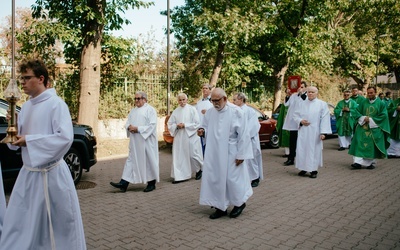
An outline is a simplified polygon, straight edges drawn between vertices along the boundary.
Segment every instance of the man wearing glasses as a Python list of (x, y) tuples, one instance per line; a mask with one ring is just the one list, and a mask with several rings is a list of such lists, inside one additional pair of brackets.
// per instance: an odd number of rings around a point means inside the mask
[(23, 92), (29, 96), (29, 100), (24, 103), (17, 119), (18, 133), (18, 140), (9, 145), (10, 149), (21, 148), (23, 164), (16, 181), (6, 210), (0, 244), (0, 249), (86, 249), (85, 238), (77, 193), (68, 167), (63, 158), (69, 149), (73, 141), (73, 127), (68, 107), (62, 99), (58, 97), (54, 88), (48, 88), (49, 78), (47, 69), (43, 62), (39, 60), (24, 61), (18, 66), (21, 74), (20, 81)]
[(156, 189), (155, 183), (159, 181), (159, 157), (158, 150), (157, 127), (157, 113), (155, 109), (147, 103), (147, 93), (138, 90), (135, 95), (135, 107), (130, 111), (126, 125), (127, 137), (130, 137), (129, 148), (129, 154), (125, 164), (121, 180), (118, 183), (110, 182), (113, 187), (118, 188), (125, 193), (130, 182), (134, 184), (140, 183), (147, 184), (147, 187), (142, 191), (146, 192), (150, 192)]
[(343, 94), (344, 99), (338, 102), (334, 110), (334, 114), (336, 118), (336, 124), (338, 136), (339, 143), (339, 147), (338, 151), (342, 151), (349, 148), (351, 142), (353, 130), (355, 122), (355, 116), (356, 109), (358, 105), (354, 100), (350, 99), (351, 91), (346, 89)]
[(242, 110), (234, 105), (228, 105), (226, 92), (220, 88), (215, 88), (211, 94), (211, 101), (214, 107), (208, 110), (205, 115), (203, 122), (198, 131), (198, 136), (205, 136), (207, 143), (203, 167), (203, 175), (200, 193), (200, 204), (214, 207), (217, 210), (208, 218), (215, 219), (227, 215), (227, 209), (230, 204), (234, 206), (230, 214), (230, 218), (236, 218), (241, 214), (246, 205), (246, 201), (253, 193), (247, 167), (243, 160), (253, 158), (252, 148), (249, 135), (243, 122), (244, 114)]

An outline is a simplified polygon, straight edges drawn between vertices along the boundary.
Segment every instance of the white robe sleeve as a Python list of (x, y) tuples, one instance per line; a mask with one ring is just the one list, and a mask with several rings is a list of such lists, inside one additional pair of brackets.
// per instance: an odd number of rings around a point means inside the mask
[(199, 117), (198, 113), (196, 109), (192, 107), (190, 107), (190, 122), (185, 123), (185, 130), (187, 134), (189, 137), (196, 136), (197, 136), (197, 131), (200, 125), (199, 122)]
[(171, 115), (168, 121), (167, 126), (168, 124), (168, 129), (172, 137), (175, 137), (178, 131), (177, 127), (176, 116), (176, 110), (174, 110)]
[(73, 141), (73, 127), (70, 114), (67, 105), (64, 103), (58, 103), (50, 108), (52, 109), (43, 112), (51, 112), (51, 118), (52, 134), (29, 134), (25, 135), (26, 143), (26, 150), (29, 156), (31, 166), (40, 166), (62, 158), (68, 151)]
[(138, 126), (138, 131), (142, 137), (146, 140), (149, 136), (151, 136), (156, 129), (157, 123), (157, 114), (154, 108), (150, 107), (147, 107), (146, 116), (146, 121), (147, 124), (142, 126)]

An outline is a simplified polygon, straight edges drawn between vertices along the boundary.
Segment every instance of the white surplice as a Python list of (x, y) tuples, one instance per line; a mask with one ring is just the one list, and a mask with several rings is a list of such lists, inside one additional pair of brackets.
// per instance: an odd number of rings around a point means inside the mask
[(258, 179), (263, 180), (263, 167), (261, 149), (259, 137), (259, 133), (260, 125), (257, 114), (253, 109), (244, 104), (241, 108), (244, 112), (247, 121), (246, 125), (246, 129), (247, 129), (250, 136), (253, 155), (253, 158), (245, 161), (248, 167), (250, 180)]
[(308, 120), (311, 124), (308, 126), (299, 126), (297, 144), (296, 163), (296, 168), (309, 172), (313, 171), (317, 171), (318, 167), (322, 167), (323, 165), (322, 151), (323, 147), (323, 142), (320, 138), (320, 134), (332, 134), (330, 122), (330, 115), (327, 103), (316, 98), (313, 100), (306, 100), (302, 103), (302, 107), (295, 112), (293, 119), (299, 125), (301, 120)]
[(206, 98), (204, 98), (199, 100), (196, 105), (196, 109), (198, 113), (199, 117), (200, 124), (202, 124), (203, 119), (205, 115), (200, 111), (205, 110), (207, 110), (211, 108), (213, 108), (213, 106), (210, 100), (210, 97)]
[(302, 108), (302, 104), (304, 103), (303, 99), (297, 94), (292, 94), (288, 100), (283, 104), (287, 107), (288, 107), (287, 115), (286, 115), (282, 129), (290, 131), (297, 131), (298, 129), (298, 124), (293, 120), (295, 112)]
[(214, 108), (208, 110), (200, 127), (205, 129), (205, 134), (207, 142), (207, 146), (205, 152), (203, 168), (203, 175), (201, 181), (200, 200), (200, 204), (212, 206), (221, 210), (225, 211), (229, 205), (240, 206), (253, 194), (247, 167), (245, 162), (236, 167), (235, 159), (252, 159), (252, 147), (250, 147), (250, 137), (243, 122), (244, 116), (243, 111), (239, 108), (230, 106), (227, 104), (223, 109), (219, 111)]
[(6, 202), (4, 190), (3, 185), (2, 171), (1, 166), (1, 161), (0, 164), (0, 237), (1, 239), (2, 228), (3, 224), (4, 216), (6, 209)]
[[(158, 150), (157, 127), (157, 112), (153, 107), (146, 103), (141, 107), (136, 107), (131, 110), (128, 116), (128, 119), (125, 126), (127, 132), (127, 136), (130, 140), (129, 145), (129, 154), (124, 167), (122, 178), (123, 179), (131, 183), (141, 183), (145, 184), (150, 181), (154, 180), (159, 181), (159, 157)], [(138, 133), (132, 133), (128, 131), (129, 125), (136, 126), (138, 127)]]
[[(171, 115), (168, 121), (168, 128), (171, 134), (174, 138), (172, 153), (173, 157), (171, 173), (171, 177), (176, 181), (186, 180), (191, 178), (192, 172), (198, 172), (201, 168), (203, 164), (203, 159), (200, 138), (197, 134), (197, 130), (199, 127), (199, 117), (197, 111), (193, 106), (187, 104), (183, 107), (177, 107)], [(182, 129), (178, 129), (176, 125), (180, 123), (184, 123), (185, 127)]]
[[(21, 249), (51, 249), (51, 232), (54, 232), (55, 248), (68, 250), (73, 249), (86, 249), (86, 246), (81, 215), (77, 193), (68, 167), (63, 158), (71, 146), (73, 139), (73, 127), (68, 107), (56, 94), (54, 89), (48, 89), (36, 97), (29, 99), (23, 106), (18, 117), (18, 130), (20, 135), (25, 135), (26, 147), (21, 148), (24, 166), (20, 171), (12, 192), (5, 214), (0, 244), (0, 250)], [(49, 218), (45, 195), (48, 190), (50, 205), (51, 224)], [(46, 173), (38, 170), (52, 169)], [(13, 150), (17, 147), (9, 145)], [(45, 189), (46, 179), (48, 185)]]

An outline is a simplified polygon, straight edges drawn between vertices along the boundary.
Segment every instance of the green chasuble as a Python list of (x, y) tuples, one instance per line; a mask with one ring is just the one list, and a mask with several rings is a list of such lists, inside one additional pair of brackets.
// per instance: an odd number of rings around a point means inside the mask
[(399, 108), (400, 106), (400, 98), (397, 98), (397, 99), (390, 103), (388, 107), (388, 111), (390, 123), (390, 127), (391, 131), (390, 136), (391, 139), (399, 141), (400, 139), (400, 111), (397, 111), (397, 112), (396, 116), (393, 116), (398, 106)]
[(289, 139), (290, 133), (288, 130), (284, 130), (282, 129), (288, 109), (284, 104), (281, 104), (280, 106), (280, 110), (279, 114), (276, 128), (278, 132), (279, 138), (279, 146), (282, 147), (289, 147)]
[[(334, 114), (336, 118), (336, 122), (337, 132), (339, 136), (350, 136), (353, 134), (353, 130), (355, 122), (355, 117), (357, 116), (356, 109), (358, 105), (356, 102), (349, 98), (348, 103), (344, 100), (339, 101), (334, 110)], [(342, 111), (343, 107), (347, 107), (349, 108), (349, 112)]]
[(350, 99), (354, 101), (358, 104), (359, 104), (363, 101), (367, 99), (363, 96), (359, 95), (355, 96), (357, 97), (351, 96)]
[[(377, 98), (371, 104), (368, 98), (362, 101), (357, 108), (356, 122), (357, 122), (354, 134), (349, 151), (349, 154), (357, 157), (373, 159), (380, 159), (388, 157), (386, 149), (389, 147), (389, 140), (390, 128), (387, 110), (384, 102)], [(357, 121), (362, 116), (367, 116), (373, 119), (373, 121), (377, 124), (378, 128), (370, 128), (368, 122), (361, 126)]]

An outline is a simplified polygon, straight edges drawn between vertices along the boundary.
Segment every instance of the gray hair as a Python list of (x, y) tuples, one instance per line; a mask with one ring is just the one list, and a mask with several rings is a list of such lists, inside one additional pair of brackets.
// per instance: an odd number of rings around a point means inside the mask
[(244, 101), (242, 102), (245, 103), (246, 103), (247, 98), (246, 95), (242, 92), (240, 92), (235, 95), (237, 95), (237, 99)]
[(142, 96), (141, 97), (145, 99), (147, 102), (148, 98), (147, 100), (147, 96), (146, 92), (142, 91), (138, 91), (134, 94), (138, 94)]
[(185, 97), (183, 98), (188, 99), (187, 95), (184, 93), (179, 93), (177, 96), (178, 101), (180, 97)]

